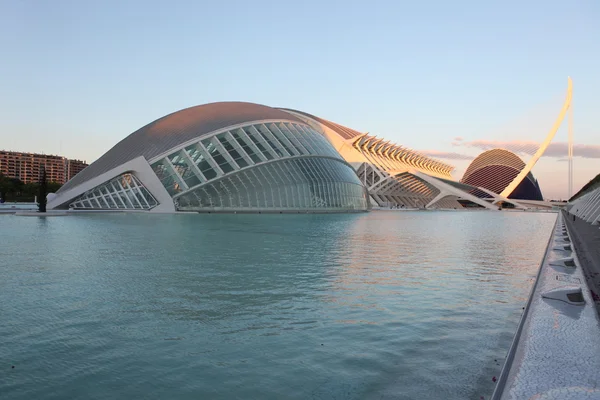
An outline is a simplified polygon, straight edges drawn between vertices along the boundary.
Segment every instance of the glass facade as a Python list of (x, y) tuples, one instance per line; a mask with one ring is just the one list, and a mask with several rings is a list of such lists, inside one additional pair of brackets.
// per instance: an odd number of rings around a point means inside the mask
[(183, 211), (208, 210), (326, 210), (365, 210), (367, 206), (366, 192), (357, 180), (354, 171), (342, 162), (326, 158), (310, 157), (312, 158), (295, 158), (264, 164), (255, 168), (247, 169), (191, 190), (175, 198), (176, 209)]
[(158, 205), (158, 202), (134, 175), (130, 173), (125, 173), (102, 184), (84, 193), (78, 197), (70, 204), (69, 208), (80, 209), (103, 209), (144, 210), (149, 210)]
[(366, 210), (368, 205), (366, 192), (353, 169), (346, 163), (325, 137), (306, 125), (283, 121), (250, 124), (213, 135), (200, 138), (197, 142), (175, 150), (167, 156), (153, 162), (151, 166), (164, 187), (174, 199), (175, 208), (179, 211), (242, 210), (258, 211), (279, 210), (291, 211), (296, 210), (335, 210), (339, 211), (356, 210)]

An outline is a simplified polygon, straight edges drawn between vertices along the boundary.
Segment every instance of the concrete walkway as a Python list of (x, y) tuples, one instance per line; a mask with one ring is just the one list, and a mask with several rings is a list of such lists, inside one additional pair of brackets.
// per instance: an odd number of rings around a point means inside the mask
[(582, 268), (583, 273), (591, 292), (595, 303), (596, 309), (600, 316), (600, 231), (599, 226), (595, 226), (577, 217), (573, 220), (573, 215), (563, 211), (563, 217), (568, 229), (571, 234), (571, 238)]
[[(568, 228), (568, 234), (575, 251), (565, 250), (565, 223), (570, 214), (560, 213), (530, 296), (492, 397), (493, 400), (543, 400), (547, 399), (576, 400), (600, 400), (600, 336), (600, 317), (590, 289), (585, 281), (583, 266), (591, 257), (588, 252), (583, 261), (584, 244), (593, 246), (589, 238), (580, 227)], [(578, 288), (583, 299), (556, 296), (563, 291), (575, 293)], [(574, 229), (579, 229), (579, 237), (575, 238)], [(566, 264), (570, 254), (572, 264)]]

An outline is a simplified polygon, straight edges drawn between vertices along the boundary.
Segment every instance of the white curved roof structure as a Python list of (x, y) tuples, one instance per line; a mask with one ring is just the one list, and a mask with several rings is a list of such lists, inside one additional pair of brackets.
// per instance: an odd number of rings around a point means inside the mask
[(224, 102), (203, 105), (175, 112), (148, 124), (126, 137), (60, 189), (48, 203), (48, 208), (71, 208), (77, 210), (132, 210), (162, 212), (186, 211), (209, 212), (334, 212), (365, 211), (368, 207), (367, 192), (351, 167), (322, 135), (300, 119), (284, 111), (258, 104), (239, 102)]
[(99, 175), (113, 168), (137, 157), (142, 156), (148, 160), (180, 144), (215, 131), (225, 127), (251, 121), (272, 120), (280, 119), (300, 122), (297, 118), (274, 108), (258, 104), (243, 102), (218, 102), (188, 108), (167, 115), (148, 124), (134, 132), (115, 145), (105, 154), (63, 186), (58, 193), (63, 192), (83, 182)]

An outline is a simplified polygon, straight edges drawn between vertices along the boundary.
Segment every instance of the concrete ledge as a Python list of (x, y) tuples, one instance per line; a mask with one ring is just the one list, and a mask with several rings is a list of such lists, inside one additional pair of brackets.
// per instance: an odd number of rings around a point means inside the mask
[[(554, 248), (551, 244), (558, 237), (562, 236), (565, 225), (564, 213), (560, 213), (526, 307), (505, 362), (492, 399), (600, 399), (600, 356), (600, 320), (597, 314), (592, 294), (584, 276), (578, 247), (567, 256), (573, 257), (575, 267), (550, 266), (566, 256), (565, 251)], [(557, 297), (548, 299), (548, 294), (563, 291), (570, 288), (581, 289), (583, 303), (573, 298), (563, 301)]]
[(65, 211), (47, 211), (46, 213), (42, 213), (37, 211), (22, 211), (18, 212), (15, 212), (14, 216), (36, 217), (51, 217), (68, 216), (68, 213)]

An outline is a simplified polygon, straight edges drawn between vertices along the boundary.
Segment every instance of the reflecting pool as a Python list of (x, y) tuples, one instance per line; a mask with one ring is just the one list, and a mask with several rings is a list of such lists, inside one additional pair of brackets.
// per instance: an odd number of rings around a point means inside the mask
[(494, 387), (492, 377), (498, 375), (548, 241), (557, 214), (543, 213), (467, 211), (445, 212), (377, 211), (366, 214), (322, 215), (205, 215), (86, 214), (56, 218), (0, 216), (0, 397), (4, 399), (284, 399), (459, 399), (489, 397)]

